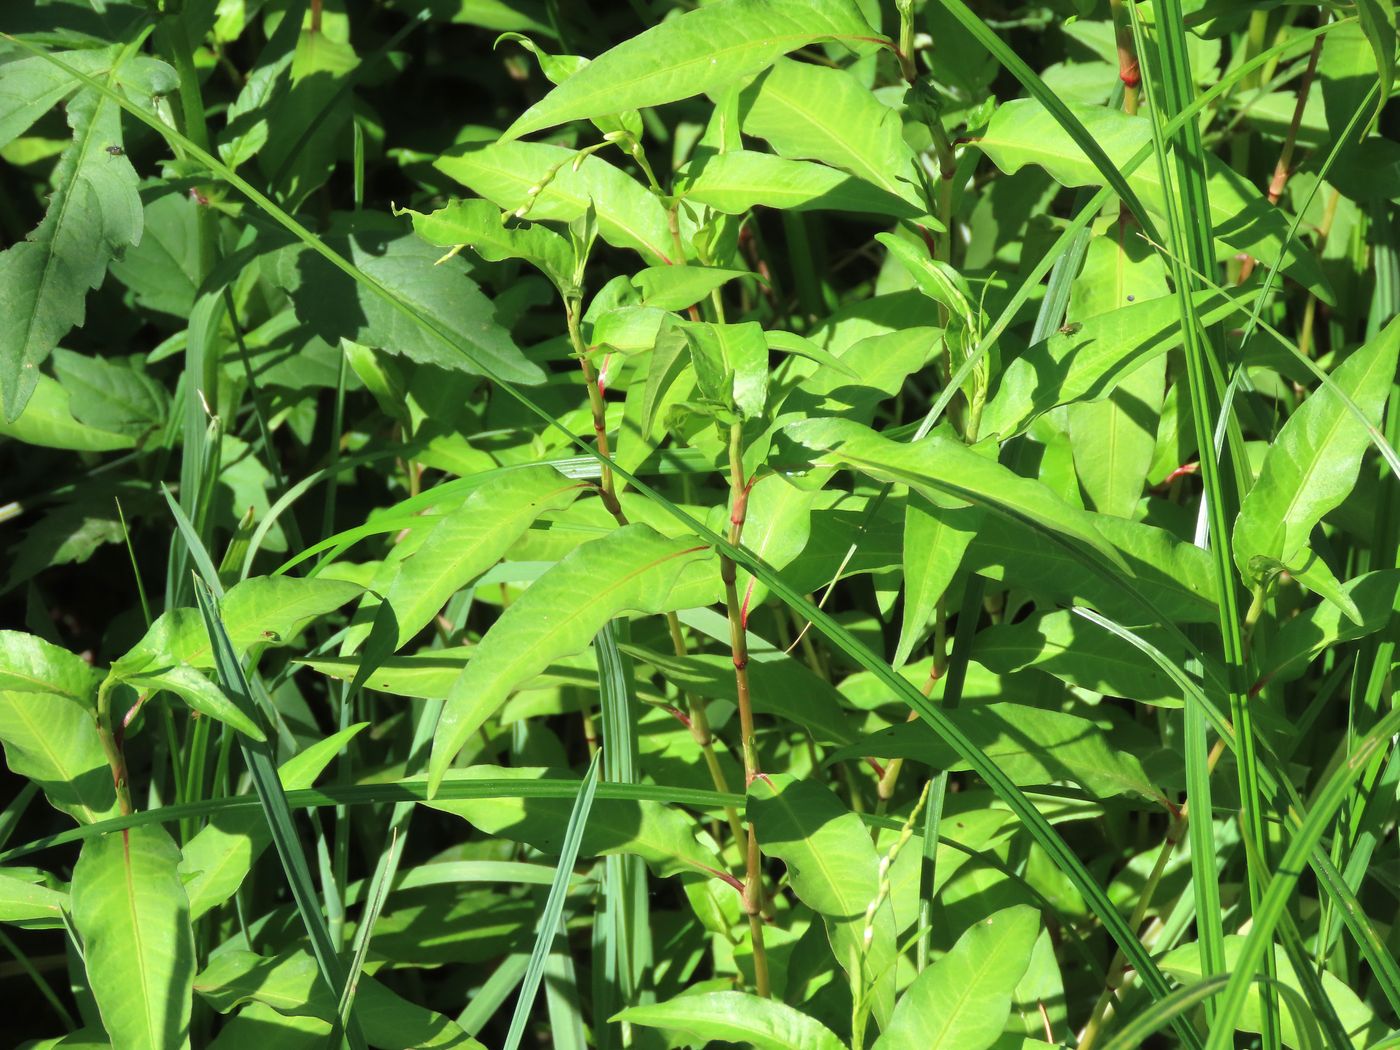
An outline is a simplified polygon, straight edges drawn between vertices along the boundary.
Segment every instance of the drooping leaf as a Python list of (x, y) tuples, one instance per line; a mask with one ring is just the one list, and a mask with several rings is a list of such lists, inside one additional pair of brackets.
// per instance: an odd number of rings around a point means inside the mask
[(867, 907), (878, 898), (880, 860), (868, 831), (857, 815), (845, 809), (833, 794), (819, 783), (794, 779), (785, 775), (771, 775), (755, 779), (748, 792), (748, 813), (764, 854), (785, 863), (791, 888), (800, 900), (823, 917), (836, 962), (856, 981), (863, 972), (873, 984), (874, 1017), (883, 1025), (887, 1022), (894, 1005), (895, 918), (887, 901), (870, 919), (871, 938), (866, 945)]
[(148, 1050), (152, 1047), (188, 1047), (195, 951), (188, 900), (178, 873), (180, 850), (160, 825), (144, 825), (86, 840), (74, 870), (71, 891), (73, 922), (82, 939), (87, 976), (114, 1050)]
[(749, 275), (747, 271), (697, 266), (662, 266), (646, 268), (631, 276), (632, 282), (642, 294), (642, 307), (664, 311), (676, 311), (683, 310), (705, 298), (729, 281)]
[(488, 201), (480, 199), (453, 200), (443, 207), (427, 214), (407, 209), (398, 209), (397, 215), (409, 215), (416, 233), (431, 244), (443, 247), (465, 245), (486, 260), (522, 259), (539, 269), (561, 292), (572, 285), (573, 260), (569, 244), (563, 236), (539, 224), (509, 225), (503, 223), (500, 209)]
[[(452, 148), (433, 163), (435, 167), (505, 211), (515, 211), (529, 202), (528, 217), (534, 220), (572, 221), (585, 214), (590, 204), (596, 209), (600, 237), (610, 245), (637, 250), (648, 263), (668, 264), (677, 262), (664, 206), (643, 185), (595, 153), (584, 157), (574, 170), (576, 151), (544, 143), (500, 142), (485, 146), (473, 145)], [(540, 187), (534, 196), (527, 191)]]
[[(1096, 798), (1136, 796), (1156, 803), (1163, 797), (1136, 757), (1111, 743), (1109, 734), (1091, 720), (1076, 715), (1012, 703), (995, 702), (944, 711), (949, 719), (992, 758), (1014, 782), (1022, 786), (1045, 785), (1063, 781), (1078, 783)], [(899, 758), (925, 763), (936, 769), (966, 769), (956, 754), (923, 722), (907, 722), (886, 728), (857, 743), (828, 754), (828, 762), (860, 757)]]
[[(1302, 568), (1312, 530), (1325, 514), (1340, 505), (1353, 488), (1363, 455), (1370, 443), (1366, 428), (1328, 385), (1316, 389), (1285, 423), (1269, 448), (1255, 485), (1244, 498), (1232, 535), (1234, 559), (1248, 585), (1258, 585), (1282, 567)], [(1400, 322), (1394, 321), (1344, 361), (1332, 375), (1335, 385), (1358, 406), (1372, 426), (1378, 418), (1395, 375), (1400, 345)]]
[(677, 174), (677, 193), (689, 200), (727, 214), (741, 214), (756, 206), (793, 211), (825, 210), (908, 218), (919, 218), (921, 210), (888, 190), (841, 171), (818, 164), (744, 150), (714, 154), (691, 162)]
[(995, 912), (965, 931), (951, 950), (935, 964), (922, 972), (902, 995), (889, 1024), (875, 1044), (874, 1050), (988, 1050), (1002, 1034), (1010, 1015), (1013, 991), (1025, 972), (1040, 929), (1040, 916), (1030, 907), (1018, 906)]
[[(219, 607), (234, 648), (241, 654), (254, 647), (288, 645), (311, 620), (339, 608), (363, 592), (360, 586), (341, 580), (278, 576), (250, 578), (230, 588)], [(112, 673), (124, 676), (166, 668), (183, 663), (205, 671), (214, 666), (211, 646), (201, 617), (195, 609), (177, 608), (159, 616), (141, 640), (113, 664)]]
[(874, 35), (853, 0), (724, 0), (689, 12), (648, 29), (600, 55), (516, 119), (503, 136), (506, 142), (568, 121), (653, 106), (712, 91), (765, 68), (778, 57), (818, 40), (835, 39), (869, 44)]
[(620, 1012), (612, 1020), (681, 1033), (704, 1044), (718, 1041), (752, 1046), (758, 1050), (845, 1050), (845, 1044), (823, 1024), (782, 1002), (735, 991), (712, 991), (678, 996), (665, 1002), (630, 1007)]
[(631, 525), (576, 548), (511, 604), (482, 639), (475, 654), (449, 694), (435, 734), (429, 769), (429, 782), (434, 791), (462, 744), (496, 711), (515, 687), (544, 670), (555, 657), (582, 651), (605, 622), (626, 611), (657, 613), (670, 609), (670, 591), (684, 573), (708, 549), (689, 538), (667, 539), (645, 525)]
[[(744, 133), (767, 140), (777, 154), (785, 158), (820, 161), (844, 171), (903, 200), (921, 213), (928, 210), (919, 187), (918, 160), (905, 140), (899, 115), (879, 100), (850, 72), (784, 58), (779, 60), (740, 95), (740, 113)], [(937, 229), (936, 220), (926, 216), (921, 223)]]
[[(1166, 385), (1166, 356), (1157, 356), (1128, 372), (1106, 398), (1069, 406), (1068, 423), (1076, 473), (1092, 510), (1125, 518), (1134, 517), (1155, 452), (1158, 421), (1161, 417)], [(1073, 287), (1068, 315), (1072, 324), (1082, 324), (1083, 319), (1116, 310), (1133, 294), (1139, 302), (1169, 295), (1163, 262), (1143, 243), (1122, 232), (1116, 237), (1098, 237), (1090, 243), (1083, 269)]]
[[(184, 845), (179, 870), (189, 901), (191, 918), (195, 919), (232, 897), (258, 857), (272, 841), (266, 819), (259, 810), (219, 812)], [(277, 771), (285, 790), (308, 788), (351, 739), (368, 725), (359, 723), (319, 740), (285, 761)]]
[[(1205, 153), (1211, 221), (1215, 237), (1234, 252), (1244, 252), (1269, 263), (1282, 257), (1282, 269), (1327, 303), (1334, 299), (1315, 257), (1296, 241), (1288, 242), (1289, 220), (1254, 185), (1212, 154)], [(1028, 164), (1039, 165), (1064, 186), (1102, 186), (1103, 176), (1060, 124), (1036, 99), (1018, 99), (999, 105), (978, 145), (1008, 175)], [(1119, 169), (1152, 137), (1147, 118), (1127, 115), (1120, 110), (1069, 103), (1069, 109)], [(1127, 180), (1146, 208), (1165, 217), (1167, 210), (1159, 166), (1143, 163)]]
[(708, 400), (736, 412), (742, 420), (761, 416), (766, 404), (769, 373), (767, 343), (758, 322), (727, 324), (693, 322), (685, 325), (684, 330), (690, 345), (699, 389)]
[[(694, 825), (681, 811), (656, 802), (598, 798), (593, 803), (579, 849), (579, 856), (632, 855), (642, 857), (657, 875), (667, 876), (685, 872), (713, 872), (724, 868), (723, 861), (696, 840)], [(436, 799), (426, 805), (459, 816), (487, 834), (525, 843), (550, 855), (559, 854), (572, 805), (571, 799), (518, 798)], [(478, 765), (448, 773), (445, 784), (484, 779), (534, 779), (565, 775), (563, 771), (544, 768)]]
[(461, 507), (446, 514), (429, 530), (417, 550), (402, 561), (388, 566), (391, 573), (383, 598), (392, 609), (397, 628), (396, 650), (432, 620), (451, 595), (496, 563), (537, 517), (546, 512), (566, 508), (585, 490), (579, 482), (569, 480), (549, 466), (538, 466), (505, 473), (474, 490)]
[[(1033, 345), (1007, 367), (983, 414), (982, 433), (1006, 438), (1020, 432), (1037, 416), (1057, 406), (1104, 397), (1123, 378), (1153, 359), (1181, 344), (1179, 308), (1175, 297), (1161, 297), (1145, 301), (1132, 290), (1126, 290), (1117, 308), (1087, 318)], [(1214, 292), (1201, 292), (1196, 299), (1197, 314), (1205, 325), (1216, 323), (1235, 313), (1236, 305)]]
[[(314, 958), (305, 950), (295, 950), (272, 957), (237, 949), (219, 953), (194, 980), (194, 990), (204, 1002), (225, 1014), (246, 1003), (262, 1003), (287, 1016), (311, 1016), (330, 1022), (337, 1017), (337, 1004), (321, 983)], [(481, 1044), (465, 1034), (459, 1026), (447, 1017), (407, 1000), (371, 976), (362, 973), (358, 979), (354, 1013), (370, 1045), (388, 1050), (480, 1048)]]
[(189, 664), (178, 664), (172, 667), (126, 678), (129, 684), (141, 690), (164, 690), (179, 696), (194, 710), (224, 723), (256, 740), (266, 740), (263, 730), (229, 699), (220, 688)]
[[(1359, 1047), (1370, 1045), (1364, 1033), (1375, 1024), (1375, 1015), (1348, 985), (1324, 969), (1320, 976), (1323, 989), (1346, 1030), (1356, 1034), (1352, 1045)], [(1199, 945), (1193, 942), (1180, 945), (1165, 955), (1161, 961), (1164, 971), (1182, 982), (1194, 982), (1202, 977), (1199, 958)], [(1249, 991), (1239, 1022), (1239, 1030), (1249, 1032), (1260, 1032), (1263, 1021), (1263, 997), (1258, 984)], [(1281, 1018), (1281, 1034), (1284, 1045), (1300, 1049), (1306, 1046), (1300, 1025), (1310, 1018), (1300, 1022), (1291, 1009), (1284, 1009)], [(1275, 971), (1279, 981), (1301, 993), (1304, 987), (1282, 948), (1276, 948)], [(1232, 972), (1244, 940), (1244, 936), (1230, 935), (1224, 938), (1227, 972)]]
[[(966, 550), (981, 525), (984, 512), (979, 508), (967, 504), (942, 506), (940, 514), (931, 513), (931, 501), (925, 496), (911, 492), (905, 508), (903, 543), (903, 566), (905, 597), (900, 635), (892, 665), (896, 667), (902, 666), (922, 639), (934, 615), (935, 610), (959, 568)], [(937, 497), (941, 503), (950, 503), (945, 498)]]
[[(495, 321), (492, 305), (468, 276), (462, 259), (452, 259), (436, 265), (442, 253), (385, 218), (362, 215), (339, 221), (323, 239), (367, 274), (471, 347), (477, 359), (486, 363), (498, 377), (514, 383), (533, 384), (543, 380), (541, 369), (523, 355), (506, 330)], [(406, 357), (412, 361), (477, 375), (478, 367), (452, 344), (412, 320), (319, 255), (298, 245), (281, 250), (276, 256), (276, 280), (290, 294), (298, 316), (322, 338), (334, 345), (344, 339)]]
[(93, 710), (98, 674), (76, 655), (28, 634), (3, 630), (0, 634), (0, 738), (10, 770), (38, 784), (53, 805), (86, 824), (108, 817), (116, 810), (112, 774), (98, 734)]

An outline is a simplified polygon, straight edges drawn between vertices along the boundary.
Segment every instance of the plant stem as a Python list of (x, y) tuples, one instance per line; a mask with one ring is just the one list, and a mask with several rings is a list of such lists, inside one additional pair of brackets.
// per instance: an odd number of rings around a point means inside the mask
[[(737, 568), (732, 559), (721, 554), (721, 568), (731, 640), (731, 654), (734, 667), (746, 790), (760, 774), (756, 751), (749, 678), (745, 618), (737, 591)], [(771, 992), (763, 939), (761, 897), (761, 861), (754, 827), (751, 819), (748, 823), (743, 904), (749, 921), (753, 950), (756, 992), (761, 997), (767, 998)], [(736, 546), (740, 545), (745, 520), (749, 486), (745, 478), (742, 460), (742, 423), (735, 422), (730, 425), (729, 442), (730, 484), (730, 519), (729, 542)]]

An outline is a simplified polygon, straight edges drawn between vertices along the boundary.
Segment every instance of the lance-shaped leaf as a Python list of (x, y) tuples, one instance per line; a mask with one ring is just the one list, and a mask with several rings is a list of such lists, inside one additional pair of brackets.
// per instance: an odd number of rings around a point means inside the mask
[[(1229, 248), (1270, 262), (1282, 256), (1282, 269), (1328, 303), (1334, 299), (1316, 258), (1296, 239), (1289, 240), (1289, 220), (1256, 187), (1209, 152), (1204, 157), (1208, 178), (1210, 217), (1215, 237)], [(1028, 163), (1041, 166), (1057, 181), (1066, 186), (1098, 186), (1104, 183), (1100, 171), (1037, 99), (1016, 99), (999, 106), (978, 145), (998, 167), (1010, 175)], [(1069, 108), (1120, 170), (1135, 153), (1152, 139), (1149, 120), (1100, 106), (1069, 104)], [(1163, 217), (1168, 211), (1159, 165), (1143, 164), (1128, 179), (1145, 207)]]
[[(185, 844), (179, 870), (190, 904), (191, 917), (195, 919), (232, 897), (255, 861), (270, 843), (272, 838), (267, 819), (259, 809), (218, 812)], [(316, 742), (282, 764), (278, 770), (278, 778), (286, 790), (309, 788), (329, 763), (367, 723), (359, 723)]]
[(703, 1045), (719, 1042), (739, 1044), (762, 1050), (845, 1050), (845, 1044), (823, 1024), (782, 1002), (736, 991), (719, 991), (682, 995), (666, 1002), (629, 1007), (610, 1020), (683, 1033)]
[(717, 89), (762, 70), (782, 55), (822, 39), (840, 39), (867, 45), (877, 38), (852, 0), (728, 0), (693, 10), (653, 27), (608, 50), (560, 84), (513, 123), (503, 137), (508, 141), (569, 121), (659, 105)]
[(446, 153), (433, 163), (436, 168), (504, 210), (515, 211), (529, 202), (528, 217), (535, 220), (571, 221), (585, 214), (591, 202), (596, 211), (600, 237), (611, 245), (637, 250), (649, 263), (671, 264), (674, 251), (665, 208), (645, 186), (596, 154), (580, 157), (575, 150), (543, 143), (501, 142), (483, 147), (469, 144)]
[(562, 292), (572, 287), (573, 256), (567, 240), (559, 234), (538, 224), (504, 224), (499, 208), (484, 199), (454, 200), (440, 209), (427, 214), (407, 209), (397, 209), (394, 214), (410, 216), (415, 233), (432, 244), (444, 247), (465, 245), (486, 261), (521, 259), (533, 265)]
[(258, 741), (267, 739), (261, 728), (229, 699), (220, 688), (189, 664), (179, 664), (172, 667), (126, 678), (129, 684), (143, 691), (165, 690), (179, 696), (193, 709), (226, 724)]
[(69, 899), (67, 893), (50, 888), (41, 881), (44, 876), (33, 869), (21, 870), (0, 868), (0, 921), (30, 928), (63, 927), (63, 913), (69, 910)]
[(999, 1040), (1010, 1016), (1013, 992), (1026, 971), (1040, 928), (1040, 915), (1027, 906), (1017, 906), (993, 913), (964, 932), (950, 951), (933, 966), (921, 972), (899, 1000), (889, 1025), (875, 1044), (875, 1050), (986, 1050)]
[[(540, 514), (568, 507), (584, 490), (582, 483), (565, 478), (550, 466), (534, 466), (500, 475), (473, 491), (461, 507), (449, 512), (430, 529), (417, 550), (397, 564), (387, 564), (384, 597), (393, 612), (397, 627), (396, 650), (426, 625), (454, 593), (496, 563)], [(362, 638), (365, 630), (357, 625), (350, 638)]]
[[(289, 644), (310, 621), (345, 604), (362, 593), (362, 588), (345, 580), (276, 576), (251, 578), (230, 588), (219, 606), (233, 646), (240, 655), (255, 646), (276, 646)], [(113, 664), (112, 673), (122, 677), (185, 663), (202, 670), (212, 669), (214, 662), (207, 631), (197, 609), (179, 608), (160, 615), (137, 644)]]
[(97, 730), (93, 710), (99, 674), (75, 654), (23, 632), (0, 631), (0, 738), (10, 770), (37, 783), (53, 805), (87, 824), (111, 815), (116, 807), (112, 776)]
[[(852, 72), (783, 58), (745, 89), (739, 102), (743, 133), (766, 139), (775, 152), (785, 158), (822, 161), (902, 199), (921, 213), (928, 209), (919, 187), (919, 164), (904, 137), (900, 115), (880, 101)], [(920, 222), (937, 230), (942, 225), (927, 215)]]
[[(684, 872), (712, 873), (725, 867), (722, 860), (696, 840), (694, 823), (678, 810), (654, 801), (594, 798), (579, 848), (579, 857), (627, 854), (641, 857), (658, 875), (667, 876)], [(524, 843), (551, 855), (560, 854), (574, 801), (562, 798), (501, 797), (488, 799), (439, 799), (426, 803), (430, 807), (461, 817), (485, 833)], [(445, 784), (485, 780), (528, 780), (567, 776), (566, 771), (541, 768), (479, 765), (447, 773)]]
[(747, 271), (698, 266), (677, 265), (646, 268), (633, 275), (631, 280), (642, 294), (642, 307), (665, 311), (680, 311), (698, 302), (732, 279), (753, 276)]
[(160, 825), (144, 825), (86, 840), (75, 867), (70, 891), (74, 924), (82, 940), (87, 977), (114, 1050), (188, 1047), (195, 949), (187, 897), (179, 876), (180, 850)]
[[(287, 1016), (311, 1016), (330, 1022), (337, 1018), (337, 1004), (320, 980), (315, 961), (305, 950), (295, 950), (270, 958), (248, 951), (236, 949), (220, 952), (194, 980), (194, 991), (215, 1010), (225, 1014), (246, 1003), (262, 1003)], [(456, 1023), (438, 1013), (407, 1000), (367, 974), (359, 975), (354, 1011), (369, 1044), (376, 1047), (461, 1049), (480, 1048), (481, 1044), (467, 1036)]]
[[(1094, 721), (1075, 715), (1018, 704), (996, 702), (945, 711), (946, 716), (999, 766), (1017, 785), (1040, 786), (1066, 781), (1076, 782), (1097, 799), (1134, 795), (1158, 803), (1163, 797), (1135, 756), (1110, 744), (1108, 734)], [(915, 760), (935, 769), (968, 769), (951, 748), (924, 722), (905, 722), (892, 726), (826, 756), (829, 762), (865, 757)]]
[(706, 554), (708, 549), (692, 538), (668, 539), (645, 525), (631, 525), (614, 531), (569, 553), (510, 605), (485, 635), (449, 694), (435, 734), (429, 769), (430, 793), (435, 792), (450, 763), (468, 737), (497, 711), (513, 689), (542, 671), (557, 657), (582, 652), (607, 620), (627, 612), (653, 614), (670, 610), (670, 591), (687, 566)]
[(903, 198), (849, 174), (818, 164), (741, 149), (694, 159), (678, 173), (676, 192), (687, 200), (708, 206), (726, 214), (741, 214), (756, 206), (793, 211), (828, 210), (917, 219), (923, 212)]
[(769, 372), (767, 342), (758, 322), (727, 324), (695, 322), (685, 324), (684, 330), (690, 345), (699, 390), (707, 400), (737, 412), (744, 419), (761, 416), (766, 403)]
[(940, 601), (961, 564), (963, 556), (982, 523), (983, 513), (981, 508), (936, 496), (941, 508), (934, 514), (932, 500), (912, 491), (905, 507), (903, 542), (903, 563), (905, 596), (900, 635), (892, 665), (899, 668), (907, 661), (915, 646), (921, 642)]
[(0, 391), (5, 419), (14, 420), (23, 410), (38, 380), (39, 368), (66, 332), (84, 322), (86, 294), (101, 284), (113, 253), (140, 241), (143, 215), (136, 172), (125, 154), (110, 155), (108, 147), (122, 144), (120, 110), (114, 99), (85, 90), (74, 97), (67, 106), (67, 118), (75, 137), (60, 159), (54, 176), (55, 190), (43, 220), (27, 239), (0, 253), (0, 315), (7, 319), (0, 327)]
[[(1310, 533), (1323, 516), (1341, 504), (1351, 492), (1369, 441), (1368, 426), (1359, 421), (1329, 385), (1317, 388), (1288, 419), (1269, 447), (1256, 482), (1243, 501), (1233, 532), (1233, 551), (1237, 565), (1249, 585), (1260, 584), (1281, 566), (1303, 569)], [(1400, 321), (1394, 320), (1331, 373), (1335, 386), (1355, 403), (1372, 426), (1379, 418), (1395, 376), (1400, 342)]]
[[(1022, 431), (1035, 417), (1059, 405), (1103, 398), (1126, 376), (1145, 363), (1181, 345), (1180, 308), (1174, 296), (1143, 301), (1131, 290), (1125, 290), (1120, 307), (1085, 319), (1036, 343), (1006, 366), (1000, 382), (983, 415), (982, 433), (1006, 438)], [(1196, 293), (1196, 311), (1203, 324), (1212, 325), (1235, 313), (1248, 294), (1230, 300), (1214, 291)]]
[(28, 445), (78, 451), (99, 452), (133, 447), (137, 440), (131, 435), (107, 431), (77, 419), (72, 412), (72, 394), (59, 383), (46, 375), (40, 375), (22, 412), (13, 420), (6, 420), (0, 412), (0, 436), (9, 437)]
[[(764, 854), (786, 863), (790, 886), (799, 899), (823, 917), (834, 956), (853, 980), (868, 979), (873, 983), (874, 1013), (881, 1025), (887, 1022), (894, 1004), (895, 917), (888, 900), (867, 920), (867, 910), (879, 894), (880, 860), (868, 830), (858, 816), (846, 809), (830, 791), (819, 784), (782, 775), (755, 778), (748, 792), (748, 813)], [(868, 946), (864, 938), (867, 927), (871, 932)]]
[(465, 261), (456, 257), (439, 263), (441, 253), (384, 216), (361, 215), (340, 218), (323, 239), (364, 272), (471, 348), (475, 358), (470, 360), (452, 342), (419, 324), (316, 253), (297, 245), (281, 250), (275, 257), (275, 279), (290, 295), (299, 318), (330, 344), (345, 339), (446, 369), (479, 374), (478, 361), (488, 365), (498, 379), (531, 385), (542, 381), (543, 373), (514, 343), (509, 333), (495, 321), (493, 305), (468, 276)]

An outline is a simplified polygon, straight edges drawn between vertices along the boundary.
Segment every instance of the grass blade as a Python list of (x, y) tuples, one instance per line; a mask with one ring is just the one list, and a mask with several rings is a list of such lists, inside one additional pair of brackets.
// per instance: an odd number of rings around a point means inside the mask
[(534, 946), (523, 979), (504, 1046), (505, 1050), (518, 1050), (560, 922), (568, 887), (590, 810), (598, 787), (601, 751), (595, 753), (581, 785), (564, 835), (560, 858), (541, 918)]

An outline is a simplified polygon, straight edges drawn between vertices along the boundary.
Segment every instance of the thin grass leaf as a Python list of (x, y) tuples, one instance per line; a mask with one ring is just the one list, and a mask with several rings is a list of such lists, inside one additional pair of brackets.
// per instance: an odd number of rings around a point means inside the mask
[(595, 794), (599, 785), (601, 752), (595, 752), (578, 792), (573, 810), (565, 830), (561, 855), (539, 924), (536, 937), (504, 1044), (505, 1050), (517, 1050), (523, 1036), (548, 957), (560, 928), (560, 920), (574, 865)]

